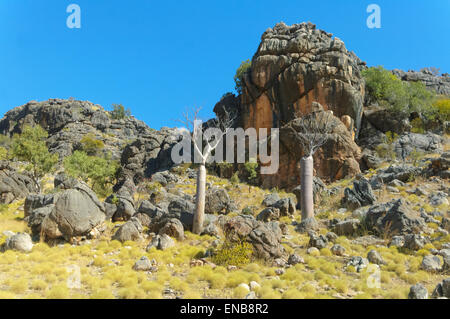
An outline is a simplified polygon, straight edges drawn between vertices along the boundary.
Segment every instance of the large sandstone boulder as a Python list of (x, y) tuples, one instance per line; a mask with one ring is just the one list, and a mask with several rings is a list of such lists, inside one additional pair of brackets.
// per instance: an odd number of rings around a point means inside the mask
[[(262, 36), (261, 44), (253, 58), (250, 70), (244, 75), (241, 102), (240, 122), (244, 128), (279, 128), (296, 118), (313, 110), (313, 102), (320, 102), (325, 111), (332, 110), (337, 121), (345, 116), (348, 127), (342, 124), (337, 130), (336, 135), (315, 158), (318, 176), (326, 180), (334, 180), (359, 172), (359, 149), (353, 141), (359, 130), (361, 122), (364, 92), (364, 84), (360, 71), (365, 65), (351, 52), (347, 51), (343, 42), (325, 31), (319, 30), (312, 23), (305, 23), (289, 26), (281, 22), (273, 28), (269, 28)], [(262, 177), (263, 187), (278, 187), (291, 189), (299, 184), (297, 161), (303, 152), (286, 132), (281, 132), (280, 168), (277, 174)], [(297, 147), (289, 147), (293, 143)]]
[(364, 65), (352, 52), (347, 51), (343, 42), (329, 33), (318, 29), (312, 23), (304, 23), (288, 26), (283, 23), (279, 23), (273, 28), (267, 29), (262, 36), (261, 43), (252, 61), (251, 70), (244, 78), (244, 85), (242, 98), (243, 116), (245, 127), (265, 128), (279, 127), (301, 114), (311, 111), (312, 102), (316, 101), (322, 104), (326, 110), (332, 110), (339, 118), (348, 114), (355, 122), (355, 127), (359, 128), (361, 119), (364, 93), (364, 83), (359, 69)]
[(69, 241), (74, 237), (91, 235), (93, 230), (102, 224), (105, 220), (104, 205), (98, 199), (94, 192), (85, 184), (80, 182), (72, 189), (66, 190), (59, 194), (57, 199), (50, 213), (44, 219), (41, 226), (41, 233), (46, 240), (62, 238)]

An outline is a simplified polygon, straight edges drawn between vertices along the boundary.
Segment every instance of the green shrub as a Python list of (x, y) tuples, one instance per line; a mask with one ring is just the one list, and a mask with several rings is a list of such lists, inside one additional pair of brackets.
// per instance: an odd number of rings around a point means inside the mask
[(89, 155), (98, 155), (99, 152), (104, 148), (104, 144), (102, 140), (96, 139), (94, 133), (90, 133), (86, 135), (81, 139), (80, 143), (82, 146), (82, 150), (86, 152)]
[(381, 66), (368, 68), (361, 73), (365, 79), (367, 92), (371, 102), (377, 102), (381, 105), (389, 109), (406, 114), (413, 112), (417, 112), (429, 117), (433, 112), (433, 103), (437, 95), (434, 92), (427, 89), (424, 83), (420, 82), (403, 82), (390, 72)]
[(237, 172), (235, 172), (230, 179), (231, 184), (234, 185), (238, 184), (240, 181), (239, 177), (239, 173)]
[(110, 186), (114, 183), (117, 170), (119, 166), (117, 162), (94, 156), (90, 156), (82, 151), (75, 151), (72, 155), (65, 158), (64, 161), (64, 168), (66, 173), (73, 177), (78, 178), (91, 185), (94, 191), (101, 196), (105, 196), (108, 195)]
[(258, 177), (257, 168), (258, 170), (258, 164), (257, 162), (249, 161), (251, 162), (246, 162), (244, 165), (244, 167), (247, 173), (247, 181), (251, 184), (255, 185), (257, 183)]
[(129, 109), (125, 109), (125, 107), (121, 104), (113, 104), (113, 109), (110, 113), (112, 118), (118, 120), (123, 119), (131, 115), (131, 113)]
[(231, 240), (226, 240), (224, 244), (216, 251), (212, 258), (213, 262), (218, 265), (224, 265), (222, 266), (231, 265), (238, 266), (245, 265), (250, 263), (253, 250), (252, 245), (249, 243), (244, 241), (234, 242), (229, 241)]
[(7, 160), (8, 158), (8, 150), (5, 148), (1, 146), (0, 147), (0, 160)]
[(251, 61), (249, 60), (245, 60), (247, 61), (243, 61), (237, 70), (235, 76), (234, 75), (234, 80), (236, 85), (235, 88), (238, 93), (238, 94), (242, 94), (243, 81), (243, 77), (246, 72), (251, 68)]
[(12, 157), (30, 163), (26, 166), (26, 170), (31, 171), (33, 179), (40, 192), (40, 180), (45, 174), (51, 172), (58, 161), (58, 154), (50, 154), (46, 145), (46, 140), (48, 133), (40, 126), (38, 125), (34, 127), (28, 126), (24, 127), (22, 134), (15, 134), (12, 141), (11, 152)]
[(396, 153), (394, 148), (394, 144), (393, 144), (398, 137), (399, 136), (395, 133), (389, 131), (385, 133), (386, 137), (385, 143), (378, 145), (375, 150), (378, 156), (381, 158), (393, 160), (396, 158)]
[(383, 105), (392, 107), (394, 109), (402, 109), (406, 108), (406, 92), (401, 80), (387, 70), (386, 70), (381, 66), (368, 68), (361, 73), (365, 79), (367, 92), (372, 102), (378, 102)]
[(434, 107), (436, 117), (442, 121), (450, 121), (450, 99), (448, 98), (438, 99), (433, 105), (433, 109)]

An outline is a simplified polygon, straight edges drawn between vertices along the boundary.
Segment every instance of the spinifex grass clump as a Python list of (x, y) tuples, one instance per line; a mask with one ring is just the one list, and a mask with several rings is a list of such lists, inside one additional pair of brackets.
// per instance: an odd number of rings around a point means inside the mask
[(239, 266), (248, 264), (251, 260), (253, 249), (251, 244), (243, 241), (234, 242), (227, 240), (218, 250), (214, 255), (212, 259), (215, 264), (220, 265), (230, 265)]

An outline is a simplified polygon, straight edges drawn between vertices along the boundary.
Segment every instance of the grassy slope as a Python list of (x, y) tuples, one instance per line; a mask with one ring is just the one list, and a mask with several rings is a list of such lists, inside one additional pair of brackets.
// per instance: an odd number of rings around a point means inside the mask
[[(89, 242), (81, 246), (66, 245), (51, 247), (44, 243), (37, 243), (32, 252), (27, 254), (9, 251), (0, 254), (0, 298), (164, 298), (168, 287), (183, 298), (241, 298), (248, 294), (246, 290), (238, 286), (242, 283), (257, 282), (262, 286), (256, 292), (258, 297), (265, 298), (406, 298), (411, 285), (419, 282), (425, 285), (431, 293), (435, 286), (447, 276), (440, 274), (430, 274), (419, 269), (423, 256), (429, 254), (430, 248), (438, 248), (444, 242), (450, 242), (449, 236), (420, 251), (411, 253), (400, 252), (395, 248), (365, 246), (353, 242), (353, 238), (339, 237), (337, 242), (346, 248), (346, 255), (366, 257), (369, 250), (376, 248), (387, 262), (381, 269), (381, 289), (367, 287), (368, 272), (357, 273), (351, 269), (345, 269), (345, 258), (334, 256), (330, 253), (331, 244), (317, 255), (307, 255), (308, 236), (296, 233), (291, 219), (284, 217), (281, 221), (289, 224), (290, 235), (283, 244), (289, 252), (295, 251), (304, 257), (306, 263), (290, 268), (281, 277), (275, 274), (276, 268), (257, 260), (234, 271), (229, 271), (224, 267), (189, 267), (190, 261), (209, 247), (216, 238), (205, 236), (201, 237), (188, 233), (186, 240), (165, 251), (145, 251), (146, 242), (129, 242), (122, 244), (116, 241), (110, 241), (107, 233), (102, 239)], [(242, 184), (231, 185), (228, 180), (208, 176), (208, 182), (226, 188), (241, 209), (249, 205), (256, 207), (255, 215), (262, 209), (261, 202), (268, 191)], [(0, 244), (6, 239), (1, 233), (7, 229), (15, 232), (28, 230), (23, 218), (23, 201), (5, 206), (0, 214)], [(381, 202), (401, 196), (414, 203), (414, 209), (435, 210), (427, 202), (426, 198), (407, 194), (405, 190), (414, 188), (426, 181), (417, 180), (400, 189), (400, 195), (391, 194), (384, 190), (378, 193)], [(333, 197), (324, 198), (317, 208), (319, 219), (344, 218), (352, 213), (338, 214), (340, 194)], [(132, 270), (133, 264), (142, 256), (157, 259), (159, 272), (152, 274)], [(81, 288), (67, 289), (67, 282), (72, 276), (70, 268), (75, 265), (79, 267), (81, 276)], [(175, 186), (185, 193), (193, 194), (196, 188), (192, 179), (189, 184)], [(344, 179), (335, 185), (348, 186), (352, 181)], [(114, 225), (110, 223), (107, 227), (112, 234)], [(448, 207), (439, 207), (439, 211), (447, 211)], [(299, 211), (293, 219), (300, 220)], [(437, 185), (427, 181), (436, 190)], [(281, 197), (293, 195), (280, 193)], [(428, 225), (434, 228), (438, 225)], [(322, 233), (328, 232), (323, 228)]]

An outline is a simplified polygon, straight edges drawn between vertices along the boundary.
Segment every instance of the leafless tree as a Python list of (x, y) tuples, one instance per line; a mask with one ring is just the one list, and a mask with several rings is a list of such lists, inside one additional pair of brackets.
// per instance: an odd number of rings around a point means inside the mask
[[(198, 116), (200, 108), (195, 108), (182, 114), (184, 118), (180, 121), (191, 134), (192, 143), (194, 148), (194, 152), (200, 160), (197, 174), (196, 199), (196, 203), (193, 221), (193, 233), (197, 234), (201, 234), (203, 230), (206, 189), (206, 164), (211, 155), (221, 143), (229, 128), (231, 128), (235, 120), (227, 111), (224, 106), (221, 116), (219, 116), (215, 119), (202, 124)], [(221, 133), (212, 135), (204, 134), (206, 130), (211, 127), (219, 129)]]
[(304, 153), (304, 155), (300, 161), (301, 191), (301, 202), (302, 220), (309, 218), (314, 218), (313, 182), (314, 159), (313, 158), (314, 154), (326, 143), (336, 125), (336, 121), (331, 111), (320, 111), (307, 114), (301, 117), (299, 120), (290, 122), (286, 127), (292, 131), (294, 136), (301, 146)]

